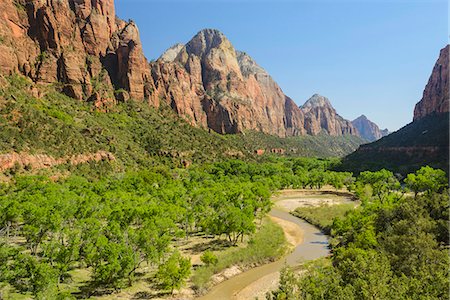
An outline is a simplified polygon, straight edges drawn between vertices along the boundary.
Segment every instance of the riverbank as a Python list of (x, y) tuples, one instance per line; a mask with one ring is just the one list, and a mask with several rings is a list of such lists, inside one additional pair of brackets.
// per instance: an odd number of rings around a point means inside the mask
[(326, 186), (323, 190), (310, 190), (306, 189), (298, 190), (284, 190), (277, 193), (273, 196), (274, 208), (270, 213), (270, 218), (283, 228), (287, 239), (291, 245), (296, 245), (289, 254), (276, 262), (253, 269), (249, 270), (215, 286), (205, 295), (198, 299), (204, 300), (225, 299), (233, 299), (238, 300), (259, 298), (264, 299), (266, 293), (275, 289), (279, 282), (279, 272), (285, 265), (296, 266), (300, 263), (328, 256), (329, 255), (328, 242), (327, 236), (318, 228), (290, 214), (290, 211), (297, 209), (299, 207), (319, 207), (322, 205), (335, 205), (352, 202), (355, 198), (352, 194), (344, 190), (337, 191)]

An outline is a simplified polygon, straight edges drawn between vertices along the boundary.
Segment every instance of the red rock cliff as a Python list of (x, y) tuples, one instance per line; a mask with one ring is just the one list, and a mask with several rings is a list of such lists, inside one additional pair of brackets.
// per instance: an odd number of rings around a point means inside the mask
[(432, 73), (426, 86), (421, 100), (416, 104), (414, 112), (414, 120), (420, 119), (428, 115), (436, 113), (440, 114), (441, 113), (449, 112), (449, 56), (450, 46), (448, 45), (440, 51), (439, 57), (433, 69)]
[(158, 103), (160, 99), (167, 99), (169, 104), (179, 113), (186, 116), (194, 124), (210, 128), (219, 133), (235, 133), (247, 130), (254, 130), (281, 136), (287, 136), (305, 134), (302, 112), (291, 99), (285, 96), (281, 89), (265, 70), (256, 64), (251, 57), (244, 53), (235, 50), (231, 43), (221, 32), (211, 29), (205, 29), (200, 32), (188, 43), (184, 46), (177, 45), (169, 49), (156, 63), (152, 64), (152, 74), (155, 84), (156, 91), (153, 97), (153, 103)]
[(1, 0), (0, 7), (0, 70), (3, 74), (19, 72), (39, 83), (51, 83), (60, 82), (65, 93), (73, 98), (100, 101), (104, 99), (115, 100), (111, 92), (114, 84), (115, 89), (123, 88), (129, 91), (132, 97), (139, 99), (147, 96), (149, 72), (140, 41), (138, 30), (134, 23), (127, 23), (116, 18), (113, 0), (49, 0), (37, 1), (15, 0)]

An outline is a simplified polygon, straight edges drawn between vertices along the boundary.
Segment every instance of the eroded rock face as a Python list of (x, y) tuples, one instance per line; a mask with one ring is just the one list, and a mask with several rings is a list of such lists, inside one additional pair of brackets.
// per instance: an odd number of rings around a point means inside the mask
[(206, 127), (220, 133), (236, 133), (248, 130), (254, 130), (281, 136), (286, 136), (304, 134), (302, 111), (285, 95), (277, 84), (264, 69), (257, 65), (251, 57), (244, 53), (235, 50), (231, 43), (221, 32), (211, 29), (206, 29), (201, 31), (190, 41), (185, 45), (176, 45), (165, 52), (152, 67), (152, 76), (154, 81), (156, 94), (152, 98), (152, 102), (156, 104), (162, 99), (166, 99), (173, 109), (186, 117), (191, 123)]
[(37, 1), (15, 0), (2, 0), (0, 4), (0, 71), (4, 74), (19, 72), (31, 78), (38, 83), (49, 83), (60, 82), (63, 90), (67, 95), (80, 100), (88, 100), (94, 95), (103, 99), (110, 98), (109, 102), (114, 103), (112, 90), (123, 88), (130, 92), (131, 96), (141, 100), (147, 96), (149, 71), (142, 49), (137, 28), (134, 23), (129, 23), (116, 19), (113, 0), (47, 0)]
[(303, 112), (305, 116), (305, 128), (308, 134), (316, 135), (322, 132), (334, 136), (338, 136), (346, 134), (353, 135), (359, 135), (357, 130), (350, 121), (346, 120), (339, 115), (326, 97), (316, 94), (315, 94), (302, 106), (300, 108)]
[(163, 103), (171, 106), (173, 110), (185, 118), (193, 125), (211, 129), (219, 133), (236, 133), (248, 130), (258, 131), (283, 137), (307, 134), (316, 134), (324, 129), (331, 135), (356, 134), (332, 109), (322, 112), (310, 110), (307, 115), (281, 89), (271, 76), (246, 53), (236, 51), (230, 41), (219, 31), (211, 29), (202, 30), (185, 45), (178, 44), (168, 50), (155, 62), (149, 64), (144, 56), (138, 28), (134, 22), (125, 22), (115, 17), (114, 0), (1, 0), (0, 5), (0, 73), (5, 74), (18, 72), (33, 79), (36, 83), (47, 84), (59, 82), (63, 92), (72, 98), (92, 102), (97, 109), (106, 111), (118, 101), (141, 100), (157, 107)]
[(357, 129), (361, 137), (365, 139), (370, 142), (376, 141), (377, 140), (389, 134), (389, 132), (387, 129), (381, 130), (379, 129), (378, 125), (367, 119), (366, 115), (362, 115), (356, 119), (352, 121), (353, 126)]
[(450, 46), (448, 45), (440, 51), (439, 57), (433, 69), (432, 73), (426, 86), (421, 100), (416, 104), (414, 112), (414, 121), (425, 117), (432, 114), (439, 114), (449, 112), (449, 56)]

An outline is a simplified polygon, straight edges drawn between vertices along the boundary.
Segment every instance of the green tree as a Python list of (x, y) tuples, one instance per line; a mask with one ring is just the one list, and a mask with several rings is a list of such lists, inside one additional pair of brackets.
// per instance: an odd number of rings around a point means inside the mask
[(445, 172), (439, 169), (434, 169), (428, 166), (420, 168), (415, 174), (408, 174), (405, 180), (406, 186), (414, 192), (416, 198), (419, 192), (424, 192), (429, 193), (436, 192), (434, 193), (442, 192), (448, 185), (448, 180)]
[(156, 277), (159, 282), (164, 289), (169, 290), (173, 295), (173, 291), (180, 288), (184, 285), (185, 281), (189, 276), (191, 272), (191, 263), (189, 258), (183, 258), (179, 252), (174, 252), (165, 262), (158, 267), (158, 271)]

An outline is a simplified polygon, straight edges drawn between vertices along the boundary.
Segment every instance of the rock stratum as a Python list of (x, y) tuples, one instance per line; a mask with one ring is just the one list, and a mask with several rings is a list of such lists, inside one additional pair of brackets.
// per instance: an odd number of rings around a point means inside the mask
[(342, 169), (354, 171), (375, 170), (386, 168), (405, 174), (416, 170), (425, 164), (433, 167), (443, 169), (449, 172), (449, 114), (448, 105), (450, 97), (448, 87), (448, 59), (449, 45), (440, 51), (440, 55), (433, 69), (422, 98), (415, 108), (413, 121), (399, 130), (375, 142), (361, 146), (358, 150), (346, 157), (343, 162)]
[(239, 133), (247, 130), (258, 131), (282, 137), (323, 133), (335, 136), (346, 135), (359, 135), (357, 130), (328, 106), (298, 107), (292, 99), (285, 95), (274, 79), (246, 53), (235, 50), (232, 44), (221, 32), (211, 29), (202, 30), (185, 45), (178, 44), (166, 51), (157, 61), (149, 63), (144, 56), (138, 28), (133, 21), (126, 22), (116, 17), (113, 0), (45, 0), (39, 1), (17, 0), (1, 0), (0, 5), (0, 74), (19, 73), (32, 79), (35, 83), (56, 85), (67, 95), (81, 101), (91, 101), (96, 108), (106, 111), (118, 101), (133, 99), (147, 102), (153, 106), (167, 105), (193, 125), (213, 130), (219, 133)]
[(352, 121), (353, 126), (357, 129), (361, 137), (365, 139), (370, 142), (376, 141), (377, 140), (389, 134), (389, 133), (388, 129), (380, 130), (380, 129), (377, 124), (376, 124), (368, 119), (365, 115), (361, 115), (361, 116)]

